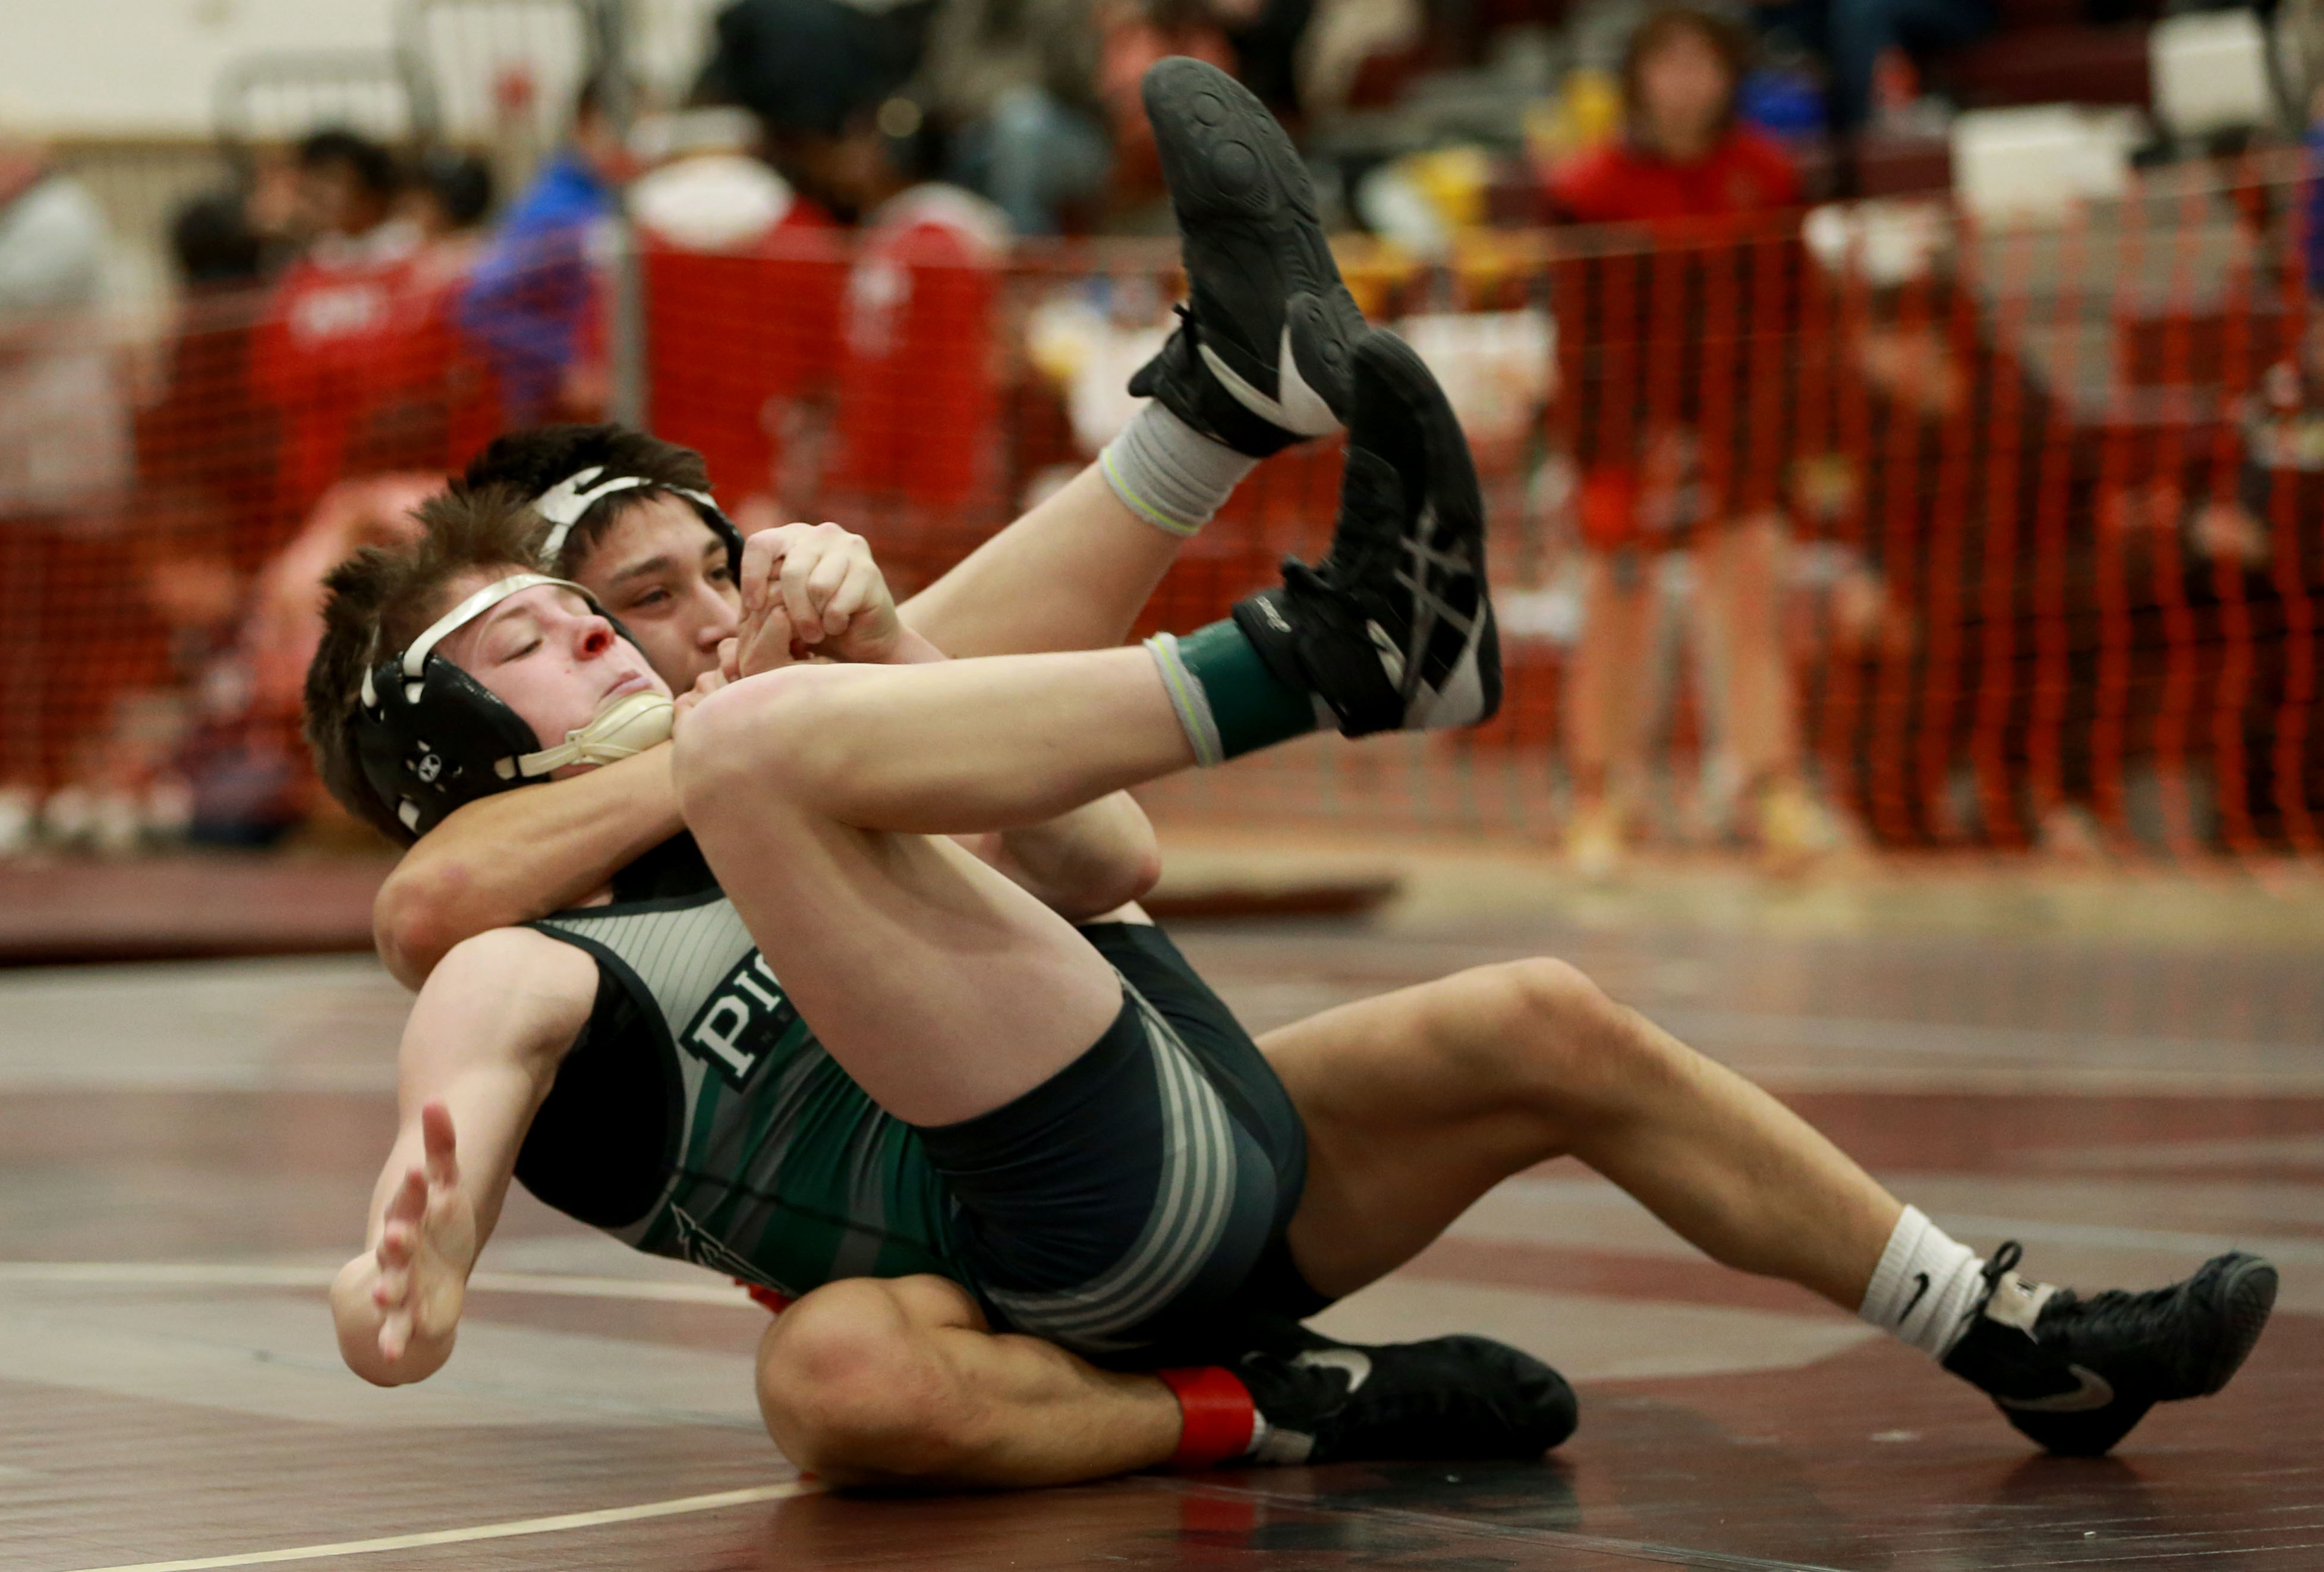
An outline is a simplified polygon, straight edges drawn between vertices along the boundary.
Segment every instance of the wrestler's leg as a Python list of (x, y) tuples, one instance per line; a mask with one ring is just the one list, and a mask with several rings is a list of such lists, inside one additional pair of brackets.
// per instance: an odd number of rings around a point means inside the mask
[(2156, 1403), (2216, 1393), (2236, 1374), (2269, 1318), (2278, 1274), (2264, 1258), (2231, 1250), (2168, 1288), (2081, 1296), (2018, 1274), (2019, 1246), (2006, 1242), (1987, 1262), (1890, 1195), (1821, 1135), (1765, 1093), (1609, 1000), (1571, 967), (1540, 960), (1473, 971), (1286, 1027), (1263, 1043), (1309, 1128), (1310, 1179), (1287, 1236), (1294, 1257), (1314, 1287), (1330, 1293), (1359, 1287), (1423, 1247), (1499, 1178), (1563, 1152), (1588, 1162), (1715, 1260), (1803, 1284), (1908, 1344), (1993, 1398), (2011, 1424), (2051, 1451), (2092, 1456), (2110, 1448)]
[(1187, 538), (1158, 529), (1125, 506), (1094, 463), (899, 608), (902, 621), (950, 656), (967, 657), (1105, 648), (1121, 643)]
[(840, 1485), (909, 1485), (932, 1488), (1038, 1486), (1101, 1477), (1166, 1463), (1178, 1444), (1183, 1421), (1177, 1400), (1158, 1378), (1103, 1372), (1046, 1340), (990, 1331), (972, 1296), (952, 1282), (930, 1276), (893, 1280), (850, 1279), (819, 1288), (783, 1311), (761, 1341), (757, 1386), (761, 1411), (775, 1443), (800, 1467)]
[(1612, 1000), (1573, 968), (1550, 960), (1482, 968), (1325, 1012), (1260, 1040), (1309, 1127), (1310, 1169), (1305, 1198), (1290, 1230), (1294, 1255), (1318, 1291), (1344, 1294), (1421, 1250), (1490, 1186), (1547, 1158), (1570, 1153), (1608, 1177), (1711, 1257), (1742, 1270), (1794, 1281), (1855, 1312), (1903, 1208), (1829, 1140), (1766, 1093)]
[(676, 765), (687, 819), (756, 942), (825, 1046), (876, 1102), (914, 1125), (950, 1124), (982, 1114), (1048, 1079), (1098, 1042), (1123, 1006), (1120, 979), (1061, 916), (942, 836), (1037, 823), (1120, 788), (1194, 762), (1150, 653), (1135, 648), (899, 666), (790, 666), (736, 684), (706, 699), (678, 731)]
[(1188, 292), (1178, 329), (1130, 385), (1151, 400), (1087, 470), (902, 608), (906, 622), (953, 657), (1102, 648), (1120, 642), (1184, 539), (1200, 529), (1257, 460), (1336, 428), (1344, 413), (1348, 358), (1365, 325), (1333, 262), (1305, 161), (1261, 103), (1216, 69), (1179, 57), (1149, 70), (1141, 90), (1178, 232)]
[(1120, 1009), (1111, 970), (1056, 915), (952, 845), (925, 839), (1038, 825), (1119, 790), (1310, 731), (1323, 700), (1347, 731), (1467, 723), (1489, 714), (1499, 695), (1497, 647), (1481, 576), (1482, 514), (1466, 448), (1443, 394), (1408, 345), (1375, 334), (1357, 348), (1346, 483), (1331, 553), (1320, 569), (1287, 569), (1285, 588), (1185, 640), (1139, 648), (895, 666), (792, 666), (744, 679), (701, 699), (677, 731), (674, 765), (686, 818), (756, 941), (832, 1053), (878, 1103), (915, 1125), (964, 1121), (1038, 1084), (1093, 1045)]

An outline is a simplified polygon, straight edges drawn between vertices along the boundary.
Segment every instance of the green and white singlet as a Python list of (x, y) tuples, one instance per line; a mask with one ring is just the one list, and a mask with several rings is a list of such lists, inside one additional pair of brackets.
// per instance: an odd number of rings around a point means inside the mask
[(1005, 1105), (959, 1123), (919, 1130), (881, 1111), (830, 1056), (796, 1010), (688, 837), (679, 836), (623, 871), (613, 905), (564, 912), (529, 925), (592, 954), (601, 972), (595, 1005), (526, 1135), (515, 1175), (538, 1199), (640, 1249), (694, 1263), (797, 1297), (837, 1278), (936, 1273), (969, 1287), (994, 1323), (1128, 1365), (1239, 1336), (1255, 1319), (1296, 1318), (1321, 1304), (1291, 1269), (1282, 1236), (1305, 1181), (1305, 1136), (1295, 1108), (1253, 1043), (1157, 928), (1118, 922), (1084, 926), (1082, 935), (1122, 979), (1124, 1004), (1114, 1023), (1083, 1055)]
[[(952, 1205), (913, 1128), (885, 1113), (834, 1062), (794, 1009), (731, 905), (715, 885), (688, 893), (566, 912), (530, 925), (589, 951), (602, 970), (599, 1000), (527, 1140), (518, 1175), (541, 1198), (642, 1250), (695, 1263), (796, 1296), (835, 1278), (932, 1273), (967, 1281), (955, 1247)], [(624, 1197), (587, 1193), (604, 1176), (587, 1171), (607, 1162), (636, 1178)], [(659, 1096), (665, 1117), (641, 1120), (639, 1100)], [(649, 1130), (661, 1136), (650, 1165), (637, 1143)]]

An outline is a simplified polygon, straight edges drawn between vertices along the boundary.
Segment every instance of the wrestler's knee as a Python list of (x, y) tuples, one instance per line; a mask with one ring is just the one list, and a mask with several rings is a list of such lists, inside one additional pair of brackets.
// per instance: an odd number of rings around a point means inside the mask
[(821, 713), (828, 707), (829, 667), (799, 666), (781, 668), (721, 689), (700, 700), (675, 730), (672, 770), (681, 803), (690, 825), (724, 811), (759, 811), (769, 794), (779, 794), (786, 782), (816, 768), (819, 752), (830, 745), (833, 731)]
[(1553, 1102), (1562, 1108), (1610, 1111), (1668, 1072), (1660, 1042), (1643, 1019), (1616, 1001), (1578, 968), (1553, 958), (1530, 958), (1478, 969), (1464, 975), (1471, 992), (1465, 1008), (1477, 1026), (1474, 1051), (1483, 1062), (1479, 1068), (1508, 1085), (1512, 1095)]
[(936, 1346), (931, 1326), (912, 1312), (908, 1284), (853, 1278), (820, 1287), (784, 1310), (762, 1339), (758, 1364), (758, 1393), (762, 1416), (776, 1444), (801, 1468), (839, 1482), (906, 1479), (950, 1473), (973, 1442), (974, 1411), (964, 1384)]

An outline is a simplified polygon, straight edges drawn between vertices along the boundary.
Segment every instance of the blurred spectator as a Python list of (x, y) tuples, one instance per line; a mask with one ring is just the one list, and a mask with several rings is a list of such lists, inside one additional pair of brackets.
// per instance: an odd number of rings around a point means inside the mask
[[(2241, 411), (2242, 452), (2078, 417), (1959, 282), (1941, 276), (1875, 291), (1846, 309), (1835, 400), (1856, 431), (1828, 463), (1844, 535), (1860, 543), (1886, 606), (1852, 637), (1835, 625), (1831, 658), (1871, 657), (1877, 668), (1852, 685), (1879, 694), (1877, 719), (1849, 751), (1850, 786), (1886, 841), (2033, 843), (2062, 856), (2092, 857), (2132, 826), (2131, 775), (2174, 773), (2182, 803), (2200, 776), (2225, 791), (2240, 777), (2246, 812), (2262, 819), (2275, 812), (2268, 768), (2282, 695), (2308, 681), (2267, 642), (2246, 672), (2240, 713), (2188, 731), (2171, 757), (2165, 625), (2177, 618), (2225, 633), (2221, 609), (2231, 599), (2255, 609), (2274, 600), (2285, 567), (2315, 583), (2317, 550), (2310, 523), (2324, 509), (2324, 336), (2268, 370)], [(2141, 826), (2144, 834), (2202, 832), (2191, 819)], [(2227, 768), (2226, 749), (2240, 749), (2245, 766)]]
[(313, 234), (306, 230), (296, 152), (271, 148), (254, 153), (228, 183), (187, 198), (172, 214), (170, 229), (171, 250), (181, 285), (193, 293), (252, 285), (281, 271)]
[[(1692, 554), (1700, 664), (1712, 690), (1704, 703), (1726, 767), (1754, 807), (1758, 842), (1774, 859), (1789, 863), (1827, 849), (1838, 836), (1802, 784), (1797, 703), (1781, 639), (1781, 595), (1790, 535), (1771, 499), (1748, 500), (1736, 490), (1730, 455), (1706, 451), (1701, 397), (1650, 411), (1633, 445), (1590, 455), (1579, 494), (1584, 548), (1584, 627), (1569, 694), (1565, 744), (1576, 796), (1567, 844), (1577, 870), (1602, 878), (1616, 866), (1645, 779), (1658, 606), (1656, 557), (1676, 548)], [(1548, 185), (1554, 210), (1573, 222), (1684, 224), (1700, 242), (1704, 222), (1797, 202), (1799, 184), (1779, 145), (1735, 118), (1745, 44), (1734, 25), (1705, 13), (1681, 9), (1655, 13), (1632, 35), (1622, 67), (1626, 136), (1580, 154), (1553, 170)], [(1585, 431), (1605, 423), (1606, 410), (1582, 409), (1577, 425)], [(1720, 247), (1698, 252), (1700, 266), (1720, 266)], [(1631, 430), (1627, 409), (1609, 424)], [(1617, 396), (1603, 384), (1591, 384), (1599, 398)]]
[(522, 427), (552, 418), (592, 418), (602, 410), (607, 393), (599, 279), (619, 189), (639, 169), (609, 109), (610, 79), (595, 77), (578, 91), (568, 140), (514, 201), (475, 271), (457, 308), (458, 324), (493, 367), (506, 424)]
[(393, 154), (383, 145), (348, 129), (333, 127), (312, 132), (298, 144), (295, 160), (293, 230), (310, 248), (342, 249), (369, 240), (383, 246), (410, 244), (416, 237), (409, 225), (396, 225), (396, 205), (401, 183)]
[(762, 131), (754, 115), (737, 108), (699, 108), (651, 117), (638, 126), (637, 141), (651, 144), (656, 166), (632, 181), (627, 191), (627, 210), (651, 237), (690, 251), (733, 253), (747, 253), (779, 230), (801, 225), (827, 227), (831, 217), (803, 198), (761, 155)]
[(627, 202), (642, 240), (647, 341), (653, 346), (647, 398), (659, 434), (704, 454), (731, 511), (769, 504), (775, 496), (812, 497), (812, 483), (779, 484), (779, 473), (794, 460), (813, 470), (812, 435), (828, 427), (828, 401), (838, 368), (838, 322), (850, 256), (831, 216), (753, 153), (762, 140), (757, 119), (741, 109), (695, 109), (641, 124), (638, 133), (675, 154), (632, 184)]
[(385, 148), (349, 131), (330, 128), (309, 135), (298, 147), (300, 226), (313, 237), (280, 279), (252, 345), (252, 370), (256, 389), (282, 413), (283, 446), (279, 464), (277, 518), (286, 522), (303, 514), (329, 486), (355, 468), (381, 466), (383, 456), (367, 451), (366, 438), (383, 421), (392, 423), (413, 400), (428, 401), (442, 376), (441, 338), (420, 331), (433, 306), (420, 227), (395, 214), (401, 181), (394, 159)]
[(958, 187), (927, 181), (899, 190), (869, 212), (841, 314), (835, 453), (830, 483), (848, 492), (923, 510), (928, 523), (946, 521), (975, 497), (991, 497), (1004, 478), (1001, 454), (998, 291), (1010, 238), (1006, 218), (995, 206)]
[(351, 455), (358, 471), (440, 465), (455, 467), (504, 427), (497, 381), (479, 349), (462, 330), (457, 318), (466, 288), (487, 241), (482, 225), (492, 205), (493, 183), (489, 163), (475, 154), (439, 147), (416, 159), (401, 200), (401, 210), (421, 235), (403, 314), (410, 338), (406, 355), (416, 373), (406, 396), (383, 408)]
[(171, 224), (171, 248), (182, 285), (194, 293), (256, 283), (267, 271), (269, 238), (251, 222), (247, 195), (239, 188), (229, 188), (190, 198), (176, 213)]
[(841, 0), (735, 0), (716, 16), (715, 50), (694, 92), (697, 101), (739, 105), (760, 116), (772, 135), (842, 137), (903, 88), (921, 65), (927, 9), (920, 5), (855, 5)]
[(1097, 34), (1090, 0), (941, 0), (933, 23), (920, 87), (927, 109), (950, 138), (947, 171), (954, 181), (997, 202), (1019, 234), (1057, 234), (1061, 209), (1090, 203), (1103, 191), (1111, 160), (1106, 134), (1096, 115)]
[(2302, 225), (2308, 288), (2313, 294), (2324, 295), (2324, 81), (2319, 82), (2310, 108), (2310, 119), (2303, 140), (2308, 166)]
[(2238, 443), (2232, 476), (2218, 467), (2208, 451), (2190, 455), (2181, 476), (2158, 476), (2144, 495), (2127, 496), (2120, 522), (2160, 530), (2182, 529), (2188, 548), (2201, 556), (2254, 570), (2265, 569), (2273, 558), (2277, 524), (2324, 519), (2324, 316), (2311, 319), (2289, 354), (2266, 369), (2253, 394), (2238, 401), (2236, 415)]
[(1371, 0), (1211, 0), (1212, 14), (1225, 32), (1235, 57), (1235, 75), (1278, 116), (1294, 122), (1316, 109), (1307, 91), (1314, 77), (1313, 48), (1315, 32), (1328, 24), (1318, 17), (1338, 14), (1343, 23), (1357, 12), (1404, 9), (1390, 0), (1384, 5)]
[(1115, 180), (1119, 193), (1156, 194), (1161, 189), (1159, 157), (1143, 106), (1141, 85), (1146, 69), (1167, 56), (1185, 55), (1231, 71), (1235, 64), (1233, 52), (1207, 0), (1104, 0), (1099, 16), (1101, 32), (1097, 85), (1115, 149)]
[(127, 478), (128, 440), (124, 388), (102, 319), (108, 232), (101, 209), (81, 182), (52, 168), (39, 147), (0, 142), (0, 518), (79, 513), (115, 493)]
[[(802, 401), (785, 399), (786, 427), (773, 436), (781, 470), (776, 491), (785, 507), (801, 510), (830, 505), (813, 499), (834, 489), (881, 506), (951, 512), (999, 475), (999, 355), (1004, 353), (996, 321), (1000, 273), (1010, 236), (1007, 216), (996, 205), (963, 188), (925, 177), (927, 142), (916, 134), (892, 135), (880, 124), (903, 100), (861, 113), (836, 134), (773, 128), (775, 143), (807, 196), (862, 230), (836, 317), (835, 396), (828, 435)], [(815, 310), (803, 310), (801, 326), (811, 337), (819, 326)]]
[[(66, 742), (83, 728), (82, 704), (111, 674), (62, 654), (80, 646), (65, 633), (56, 601), (81, 560), (113, 545), (86, 538), (106, 510), (116, 506), (130, 467), (125, 391), (102, 315), (107, 231), (101, 211), (82, 184), (51, 167), (39, 146), (0, 139), (0, 793), (13, 804), (6, 815), (22, 830)], [(100, 597), (97, 630), (110, 631), (111, 607)]]
[(242, 846), (271, 845), (327, 801), (310, 788), (311, 773), (299, 731), (305, 669), (320, 638), (324, 577), (332, 567), (362, 547), (405, 542), (417, 531), (410, 510), (443, 484), (438, 474), (386, 474), (337, 483), (324, 493), (295, 538), (248, 580), (220, 561), (157, 552), (149, 556), (143, 576), (147, 602), (169, 633), (173, 685), (124, 695), (114, 704), (111, 729), (85, 755), (63, 817), (82, 817), (98, 841), (181, 835), (197, 842)]
[(1584, 151), (1552, 170), (1547, 184), (1552, 210), (1564, 221), (1582, 223), (1646, 222), (1703, 217), (1794, 206), (1801, 198), (1800, 180), (1781, 143), (1736, 117), (1748, 42), (1735, 24), (1708, 12), (1674, 8), (1657, 12), (1640, 25), (1628, 44), (1620, 76), (1625, 120), (1623, 137)]
[(401, 196), (402, 215), (418, 227), (426, 242), (435, 244), (452, 243), (469, 250), (492, 205), (493, 191), (490, 164), (476, 155), (445, 147), (426, 151), (414, 162), (410, 179)]
[(1283, 93), (1296, 92), (1297, 114), (1312, 123), (1353, 108), (1378, 107), (1392, 102), (1423, 64), (1429, 46), (1426, 9), (1419, 0), (1268, 0), (1250, 26), (1229, 25), (1244, 80), (1270, 106), (1280, 106)]
[(1997, 19), (1997, 0), (1781, 0), (1754, 7), (1763, 30), (1787, 35), (1828, 63), (1830, 107), (1834, 132), (1846, 134), (1909, 109), (1918, 96), (1918, 74), (1911, 51), (1950, 49), (1971, 42), (1994, 29)]
[[(280, 266), (290, 245), (286, 229), (262, 227), (255, 185), (238, 184), (191, 197), (173, 215), (169, 235), (180, 286), (159, 394), (139, 410), (134, 423), (140, 516), (165, 513), (216, 549), (263, 517), (273, 499), (279, 416), (273, 403), (254, 387), (252, 359), (267, 275)], [(288, 212), (283, 203), (274, 216), (278, 224)]]

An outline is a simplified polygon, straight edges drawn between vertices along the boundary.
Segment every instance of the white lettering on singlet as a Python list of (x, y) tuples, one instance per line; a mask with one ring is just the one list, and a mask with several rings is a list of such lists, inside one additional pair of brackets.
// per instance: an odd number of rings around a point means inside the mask
[(746, 1080), (798, 1016), (762, 957), (754, 951), (737, 964), (686, 1029), (682, 1040), (719, 1068), (724, 1078), (737, 1087)]
[(748, 1004), (728, 995), (713, 1000), (705, 1017), (695, 1026), (689, 1040), (725, 1063), (738, 1079), (748, 1074), (753, 1059), (742, 1052), (738, 1043), (742, 1033), (750, 1024), (752, 1015)]

